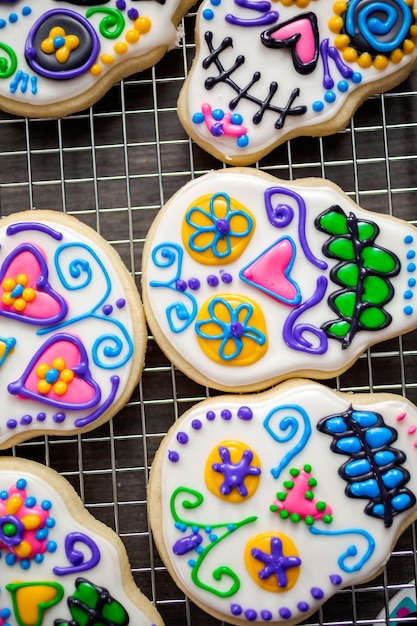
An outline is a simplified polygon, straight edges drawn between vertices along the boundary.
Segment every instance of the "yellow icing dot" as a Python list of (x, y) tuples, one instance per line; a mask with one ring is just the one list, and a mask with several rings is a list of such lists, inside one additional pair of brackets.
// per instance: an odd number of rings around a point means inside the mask
[(38, 365), (36, 369), (36, 374), (38, 377), (43, 379), (48, 371), (49, 371), (50, 367), (47, 363), (43, 363), (39, 365)]
[(336, 33), (336, 34), (341, 32), (340, 31), (343, 26), (343, 20), (341, 17), (337, 16), (333, 16), (328, 22), (328, 26), (331, 32)]
[(403, 57), (403, 53), (401, 49), (397, 48), (391, 53), (390, 58), (391, 62), (395, 63), (395, 64), (399, 63), (402, 59)]
[(66, 393), (67, 389), (67, 383), (62, 380), (58, 380), (55, 384), (54, 382), (53, 388), (54, 392), (58, 395), (63, 395)]
[(310, 1), (311, 0), (296, 0), (296, 5), (300, 8), (306, 8), (308, 5)]
[(131, 44), (137, 43), (140, 37), (140, 35), (139, 31), (135, 29), (131, 29), (125, 34), (125, 38), (128, 43)]
[(339, 50), (342, 51), (346, 49), (349, 45), (350, 43), (350, 39), (348, 35), (344, 34), (339, 34), (341, 35), (336, 36), (334, 42), (335, 47)]
[(138, 33), (145, 34), (151, 29), (151, 27), (152, 23), (150, 19), (145, 17), (139, 17), (135, 20), (134, 24), (134, 28), (140, 32)]
[(247, 495), (241, 495), (237, 487), (233, 487), (229, 494), (223, 494), (220, 489), (226, 479), (224, 473), (213, 470), (213, 464), (217, 464), (221, 465), (224, 462), (220, 455), (219, 448), (225, 448), (229, 451), (230, 457), (230, 462), (235, 465), (242, 462), (242, 457), (245, 451), (250, 451), (253, 457), (247, 467), (257, 468), (261, 469), (260, 459), (254, 450), (248, 444), (238, 441), (222, 441), (211, 451), (207, 459), (205, 469), (205, 481), (209, 490), (220, 499), (236, 504), (243, 502), (248, 499), (254, 494), (258, 487), (261, 476), (261, 474), (255, 475), (247, 474), (243, 479), (243, 489), (247, 491)]
[[(413, 42), (411, 40), (407, 40), (407, 38), (403, 43), (403, 53), (406, 54), (410, 54), (413, 50), (415, 46)], [(415, 36), (413, 33), (413, 37), (416, 37), (417, 35), (417, 29)]]
[(60, 378), (63, 382), (68, 383), (72, 381), (74, 377), (74, 373), (72, 370), (68, 369), (65, 369), (61, 372), (60, 377)]
[(34, 289), (30, 288), (25, 288), (22, 295), (23, 295), (23, 297), (26, 302), (30, 302), (34, 300), (36, 297), (36, 293)]
[(52, 367), (57, 370), (61, 372), (65, 367), (65, 361), (64, 359), (60, 357), (57, 357), (53, 359), (52, 363)]
[(374, 60), (374, 67), (379, 70), (382, 70), (386, 68), (388, 64), (388, 58), (383, 55), (377, 55)]
[(112, 55), (108, 54), (105, 53), (100, 56), (100, 60), (106, 65), (112, 64), (114, 62), (114, 58)]
[(101, 73), (102, 69), (98, 64), (93, 64), (91, 68), (90, 69), (90, 73), (95, 76), (97, 76)]
[(13, 303), (14, 309), (20, 312), (24, 310), (26, 306), (26, 302), (24, 298), (16, 298)]
[(293, 541), (285, 534), (278, 532), (267, 532), (256, 535), (246, 543), (244, 557), (246, 567), (250, 575), (257, 585), (263, 589), (270, 592), (279, 593), (288, 591), (295, 585), (300, 573), (300, 565), (291, 566), (285, 570), (286, 582), (285, 586), (279, 586), (277, 576), (273, 574), (266, 578), (260, 578), (259, 573), (265, 568), (265, 563), (253, 556), (252, 550), (259, 550), (267, 555), (271, 555), (271, 540), (279, 539), (282, 543), (282, 554), (284, 557), (298, 557), (299, 553)]
[(218, 265), (220, 260), (223, 265), (234, 262), (243, 252), (251, 240), (255, 227), (255, 218), (249, 210), (235, 199), (224, 194), (207, 194), (196, 199), (186, 210), (182, 225), (182, 237), (185, 248), (193, 259), (205, 265)]
[(353, 48), (351, 47), (347, 47), (343, 52), (343, 56), (346, 61), (350, 63), (357, 61), (358, 56), (358, 52)]
[(26, 286), (28, 282), (28, 278), (27, 275), (23, 274), (19, 274), (16, 279), (16, 283), (22, 285), (22, 286)]
[(34, 514), (29, 514), (21, 518), (21, 523), (22, 522), (26, 530), (33, 530), (38, 528), (41, 522), (40, 518), (38, 515)]
[(2, 283), (2, 287), (5, 291), (10, 292), (13, 290), (16, 285), (16, 281), (14, 279), (10, 278), (6, 278)]
[(359, 56), (358, 60), (358, 64), (361, 68), (365, 69), (371, 67), (372, 63), (372, 58), (370, 54), (366, 52), (364, 52)]
[(11, 306), (13, 304), (14, 300), (15, 299), (11, 297), (10, 293), (6, 292), (2, 294), (2, 303), (7, 306)]
[(341, 0), (342, 1), (335, 2), (333, 6), (333, 11), (338, 15), (340, 15), (344, 13), (347, 9), (347, 3)]
[(25, 540), (24, 539), (21, 543), (16, 546), (15, 547), (15, 551), (20, 558), (25, 558), (29, 556), (31, 554), (32, 550), (31, 546), (29, 542)]
[(37, 387), (40, 394), (47, 394), (50, 390), (51, 389), (51, 385), (44, 379), (39, 380)]
[[(208, 358), (217, 363), (228, 366), (247, 366), (253, 364), (263, 357), (268, 348), (267, 333), (265, 319), (260, 306), (252, 300), (237, 294), (219, 294), (204, 303), (197, 315), (196, 328), (198, 328), (197, 339), (200, 347)], [(232, 313), (236, 318), (232, 319)]]
[(128, 45), (124, 42), (117, 42), (114, 46), (113, 48), (116, 54), (122, 55), (126, 53), (128, 50)]

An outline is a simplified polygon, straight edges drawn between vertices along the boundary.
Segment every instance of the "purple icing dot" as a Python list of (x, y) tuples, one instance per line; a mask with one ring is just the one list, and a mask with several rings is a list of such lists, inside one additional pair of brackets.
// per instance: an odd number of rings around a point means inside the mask
[(116, 7), (120, 10), (125, 10), (126, 6), (126, 4), (125, 0), (117, 0), (116, 5)]
[(178, 432), (176, 437), (178, 442), (181, 444), (186, 445), (184, 444), (188, 443), (188, 436), (185, 432), (179, 431), (181, 432)]
[(332, 575), (329, 576), (331, 577), (329, 577), (332, 584), (336, 586), (340, 585), (342, 583), (342, 579), (340, 575), (336, 574)]
[(249, 406), (243, 406), (238, 409), (237, 413), (237, 417), (242, 420), (247, 421), (251, 420), (253, 416), (253, 413)]
[(233, 279), (232, 275), (226, 272), (223, 272), (221, 275), (221, 281), (222, 279), (223, 283), (228, 284), (232, 283)]
[(200, 287), (200, 281), (199, 279), (195, 277), (191, 277), (188, 282), (188, 286), (193, 290), (198, 290)]
[(15, 419), (10, 419), (6, 422), (7, 428), (11, 429), (15, 429), (17, 426), (17, 420)]
[(236, 616), (240, 615), (242, 612), (242, 607), (238, 604), (232, 604), (230, 608), (232, 614)]
[(262, 610), (261, 613), (261, 618), (265, 621), (269, 621), (271, 620), (273, 616), (271, 612), (268, 610)]
[(62, 423), (65, 419), (65, 414), (61, 412), (57, 412), (59, 413), (54, 414), (52, 418), (55, 423)]
[(120, 309), (124, 308), (126, 304), (126, 300), (123, 298), (121, 298), (116, 301), (116, 307)]
[(218, 286), (219, 282), (219, 280), (217, 276), (210, 274), (207, 278), (207, 282), (209, 286), (214, 287)]
[(228, 234), (230, 231), (230, 224), (228, 220), (223, 218), (221, 218), (217, 220), (215, 225), (217, 230), (221, 232), (223, 234)]
[(324, 593), (323, 590), (317, 587), (312, 587), (314, 588), (311, 588), (310, 592), (313, 598), (317, 599), (321, 599), (324, 597)]
[(250, 621), (255, 621), (257, 618), (257, 613), (255, 610), (251, 609), (248, 609), (244, 611), (244, 614), (247, 620)]
[(36, 416), (36, 420), (40, 422), (41, 422), (45, 421), (46, 417), (46, 414), (44, 412), (41, 412)]
[(179, 461), (179, 454), (175, 451), (168, 451), (168, 458), (171, 462), (175, 463)]
[(108, 304), (108, 305), (103, 306), (102, 310), (103, 314), (107, 316), (111, 314), (113, 310), (113, 309), (112, 305)]
[(23, 425), (29, 425), (32, 421), (32, 416), (28, 415), (25, 415), (21, 418), (20, 423)]
[(234, 337), (239, 338), (244, 334), (244, 327), (240, 322), (236, 321), (230, 324), (230, 331)]
[(281, 618), (285, 619), (289, 619), (291, 616), (292, 615), (290, 609), (286, 607), (282, 607), (279, 611), (279, 614)]
[(213, 136), (218, 137), (222, 136), (224, 134), (223, 125), (222, 123), (217, 122), (211, 126), (210, 131)]
[(135, 8), (130, 8), (127, 13), (130, 20), (134, 21), (139, 17), (139, 13), (137, 9)]
[(297, 605), (297, 608), (302, 612), (307, 612), (309, 609), (310, 608), (308, 603), (304, 601), (300, 601)]
[(175, 284), (177, 290), (184, 292), (187, 288), (187, 283), (186, 281), (182, 279), (178, 279)]
[(232, 413), (229, 409), (225, 409), (221, 411), (221, 415), (222, 419), (226, 420), (230, 420), (232, 417)]
[(202, 422), (198, 419), (194, 419), (191, 424), (192, 428), (195, 430), (200, 430), (202, 427)]
[(215, 413), (212, 411), (208, 411), (206, 414), (206, 419), (210, 421), (213, 421), (215, 418)]

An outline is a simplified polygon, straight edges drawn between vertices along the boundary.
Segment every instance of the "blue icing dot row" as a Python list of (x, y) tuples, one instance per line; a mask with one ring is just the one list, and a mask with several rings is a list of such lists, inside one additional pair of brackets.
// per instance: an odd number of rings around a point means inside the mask
[[(324, 110), (325, 104), (332, 104), (336, 101), (337, 97), (337, 93), (333, 90), (329, 90), (325, 92), (323, 97), (324, 101), (320, 100), (313, 102), (312, 107), (314, 112), (319, 113)], [(342, 79), (337, 84), (337, 88), (338, 92), (344, 94), (349, 90), (349, 81)], [(359, 72), (354, 72), (350, 79), (354, 85), (359, 84), (362, 80), (362, 74)]]
[[(14, 24), (18, 22), (19, 18), (18, 14), (14, 12), (11, 12), (8, 17), (8, 20), (10, 24)], [(22, 9), (21, 14), (24, 17), (28, 16), (32, 13), (32, 9), (28, 6), (24, 6)], [(0, 29), (4, 29), (7, 25), (7, 21), (4, 19), (0, 19)]]
[[(415, 263), (416, 254), (415, 250), (409, 249), (406, 254), (406, 258), (408, 262), (406, 266), (406, 271), (410, 274), (414, 274), (416, 271), (416, 261)], [(413, 299), (414, 295), (413, 290), (417, 282), (415, 277), (411, 276), (408, 278), (407, 285), (408, 289), (404, 290), (403, 296), (404, 300), (409, 301)], [(412, 304), (406, 304), (403, 309), (404, 314), (408, 316), (412, 315), (414, 310)], [(414, 243), (414, 238), (411, 234), (404, 237), (404, 243), (409, 246)]]

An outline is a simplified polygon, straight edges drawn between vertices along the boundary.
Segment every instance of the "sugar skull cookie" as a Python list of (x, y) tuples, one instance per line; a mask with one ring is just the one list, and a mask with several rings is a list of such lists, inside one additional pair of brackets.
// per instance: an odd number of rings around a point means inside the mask
[(143, 255), (143, 296), (148, 322), (157, 341), (176, 366), (201, 384), (227, 391), (259, 390), (288, 377), (301, 376), (329, 378), (347, 369), (367, 346), (414, 328), (417, 323), (415, 304), (417, 230), (405, 222), (365, 211), (355, 204), (336, 186), (318, 178), (289, 183), (248, 169), (228, 169), (210, 173), (187, 184), (162, 209), (148, 235)]
[(0, 553), (2, 560), (1, 574), (0, 623), (4, 626), (99, 626), (162, 626), (162, 621), (157, 611), (137, 588), (132, 577), (126, 552), (120, 539), (114, 532), (96, 520), (84, 509), (80, 500), (70, 485), (54, 471), (37, 463), (17, 458), (3, 457), (0, 462)]
[(319, 0), (203, 0), (198, 15), (196, 29), (197, 54), (179, 99), (179, 116), (189, 135), (203, 148), (218, 158), (235, 165), (244, 165), (252, 163), (286, 140), (301, 135), (327, 135), (343, 128), (359, 105), (371, 94), (385, 91), (398, 84), (408, 76), (416, 61), (415, 38), (417, 34), (416, 19), (416, 3), (412, 0)]
[(121, 259), (112, 247), (93, 230), (72, 217), (52, 211), (30, 211), (13, 215), (0, 221), (0, 383), (2, 408), (0, 414), (0, 449), (43, 433), (54, 434), (80, 433), (100, 425), (116, 414), (129, 399), (142, 371), (146, 341), (146, 331), (141, 302), (135, 285)]
[(221, 396), (197, 404), (174, 424), (161, 444), (152, 466), (149, 493), (150, 522), (160, 555), (177, 584), (193, 601), (212, 615), (230, 624), (264, 623), (289, 626), (302, 622), (342, 588), (370, 580), (382, 569), (398, 536), (416, 517), (416, 441), (417, 409), (402, 397), (388, 394), (355, 395), (338, 393), (316, 383), (298, 379), (257, 395)]
[(122, 78), (154, 65), (166, 52), (175, 46), (178, 38), (177, 25), (194, 0), (35, 0), (0, 0), (0, 108), (9, 112), (30, 117), (60, 117), (85, 108), (97, 101), (112, 85)]

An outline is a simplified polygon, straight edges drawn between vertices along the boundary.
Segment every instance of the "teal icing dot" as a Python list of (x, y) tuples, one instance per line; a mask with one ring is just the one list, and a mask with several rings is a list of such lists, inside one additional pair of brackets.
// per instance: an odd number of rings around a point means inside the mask
[(406, 258), (409, 259), (413, 259), (416, 255), (416, 254), (414, 250), (411, 250), (407, 252)]
[(237, 140), (237, 143), (240, 148), (246, 148), (249, 143), (249, 139), (248, 135), (244, 134), (245, 135), (241, 135)]
[(7, 23), (4, 19), (0, 19), (0, 29), (2, 29), (6, 27)]
[(22, 10), (22, 16), (29, 16), (32, 12), (32, 11), (31, 7), (27, 6), (24, 6)]
[(403, 311), (405, 315), (409, 316), (413, 314), (413, 307), (411, 306), (405, 306), (403, 310)]
[(349, 85), (347, 81), (345, 80), (340, 80), (337, 85), (338, 90), (343, 93), (348, 91), (349, 87)]
[(214, 6), (220, 6), (221, 2), (221, 0), (210, 0), (211, 5)]
[(414, 240), (413, 236), (411, 235), (406, 235), (404, 238), (404, 243), (407, 244), (411, 244)]
[(315, 101), (312, 106), (313, 110), (318, 113), (319, 112), (321, 112), (324, 108), (324, 103), (321, 101)]
[(27, 484), (27, 482), (25, 479), (21, 478), (16, 483), (16, 485), (17, 489), (21, 490), (26, 488)]
[(362, 80), (362, 74), (359, 72), (354, 72), (351, 77), (351, 81), (356, 84), (360, 83)]
[(410, 273), (415, 271), (416, 269), (416, 264), (414, 263), (409, 263), (407, 266), (407, 271), (410, 272)]
[(413, 298), (413, 292), (411, 290), (407, 290), (406, 292), (405, 290), (403, 297), (408, 300)]
[(324, 98), (327, 103), (334, 103), (336, 99), (336, 95), (335, 92), (330, 90), (325, 93)]
[(200, 124), (204, 121), (204, 117), (203, 113), (199, 112), (196, 112), (192, 117), (193, 124), (194, 123), (196, 124)]
[(407, 283), (409, 287), (413, 287), (415, 286), (417, 281), (416, 280), (415, 278), (409, 278), (407, 282)]
[(15, 13), (11, 13), (9, 16), (9, 22), (12, 24), (16, 23), (18, 20), (18, 15)]
[(214, 12), (210, 9), (205, 9), (202, 13), (203, 18), (209, 21), (213, 19), (214, 17)]
[(188, 565), (191, 567), (194, 567), (196, 563), (197, 562), (193, 559), (191, 559), (188, 561)]

